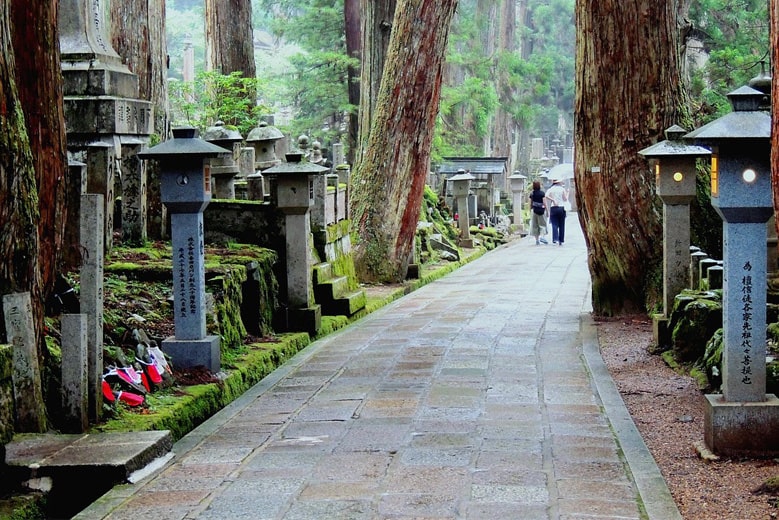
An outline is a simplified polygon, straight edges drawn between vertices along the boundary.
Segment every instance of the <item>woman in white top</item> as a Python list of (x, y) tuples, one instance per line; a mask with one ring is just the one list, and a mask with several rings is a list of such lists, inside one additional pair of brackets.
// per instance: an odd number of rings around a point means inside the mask
[(563, 245), (565, 238), (565, 224), (566, 212), (564, 206), (568, 199), (568, 192), (562, 185), (562, 181), (558, 180), (553, 180), (552, 185), (546, 192), (547, 205), (549, 208), (549, 218), (552, 228), (552, 233), (553, 243)]

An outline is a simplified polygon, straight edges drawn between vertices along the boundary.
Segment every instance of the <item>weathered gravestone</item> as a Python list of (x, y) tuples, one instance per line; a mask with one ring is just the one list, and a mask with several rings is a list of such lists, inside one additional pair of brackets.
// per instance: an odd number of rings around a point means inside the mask
[(20, 432), (40, 433), (46, 431), (46, 417), (41, 384), (41, 373), (38, 361), (36, 338), (34, 330), (32, 305), (29, 293), (15, 293), (3, 295), (3, 310), (8, 341), (12, 349), (14, 399), (16, 411), (16, 430)]
[(88, 316), (84, 314), (62, 314), (61, 333), (62, 367), (62, 400), (64, 419), (64, 431), (68, 433), (82, 433), (88, 428), (89, 422), (88, 410), (89, 392), (87, 366), (88, 368)]
[(87, 335), (88, 349), (88, 391), (89, 407), (88, 414), (91, 421), (98, 422), (101, 417), (103, 402), (101, 388), (103, 369), (103, 321), (104, 299), (103, 287), (104, 273), (104, 246), (103, 242), (105, 218), (103, 214), (104, 208), (103, 196), (98, 194), (84, 194), (81, 199), (80, 234), (80, 244), (82, 252), (82, 265), (80, 275), (80, 311), (88, 317)]

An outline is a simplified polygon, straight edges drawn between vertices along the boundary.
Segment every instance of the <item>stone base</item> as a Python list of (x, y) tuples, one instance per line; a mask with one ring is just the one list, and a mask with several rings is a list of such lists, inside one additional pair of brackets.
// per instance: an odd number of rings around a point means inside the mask
[(671, 332), (668, 327), (669, 323), (669, 318), (662, 314), (655, 314), (652, 316), (653, 322), (653, 336), (655, 344), (658, 348), (659, 351), (664, 351), (670, 349), (672, 345), (672, 341)]
[(474, 248), (474, 241), (471, 237), (467, 239), (459, 239), (458, 242), (459, 247), (470, 249)]
[(321, 306), (317, 304), (307, 308), (289, 309), (287, 317), (287, 329), (290, 331), (298, 331), (307, 332), (312, 335), (316, 335), (321, 328)]
[(761, 402), (726, 402), (721, 394), (707, 394), (706, 398), (704, 439), (708, 448), (718, 454), (728, 456), (741, 456), (763, 458), (771, 458), (779, 456), (779, 400), (774, 394), (766, 394), (766, 400)]
[(174, 337), (170, 337), (162, 341), (161, 347), (164, 353), (168, 354), (171, 358), (172, 362), (174, 368), (192, 368), (198, 366), (204, 366), (213, 373), (219, 372), (221, 365), (220, 342), (219, 336), (207, 336), (200, 340), (179, 340)]

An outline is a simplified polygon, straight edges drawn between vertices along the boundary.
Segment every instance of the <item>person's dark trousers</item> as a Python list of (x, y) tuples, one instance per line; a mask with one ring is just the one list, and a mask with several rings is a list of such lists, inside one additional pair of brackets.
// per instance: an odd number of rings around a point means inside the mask
[(561, 245), (565, 239), (565, 225), (566, 213), (564, 208), (559, 206), (550, 207), (550, 220), (552, 228), (552, 233), (553, 243), (557, 243)]

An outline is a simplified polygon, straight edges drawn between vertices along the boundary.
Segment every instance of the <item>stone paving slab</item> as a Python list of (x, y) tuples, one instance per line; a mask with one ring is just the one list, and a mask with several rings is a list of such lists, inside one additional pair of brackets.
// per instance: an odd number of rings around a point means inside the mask
[(568, 240), (564, 247), (536, 246), (526, 238), (504, 246), (306, 348), (231, 405), (174, 445), (176, 460), (158, 474), (138, 484), (114, 489), (75, 519), (122, 518), (315, 520), (324, 519), (481, 519), (515, 518), (525, 520), (677, 520), (681, 518), (658, 470), (636, 430), (601, 360), (589, 312), (590, 293), (584, 242), (575, 214), (568, 216)]

